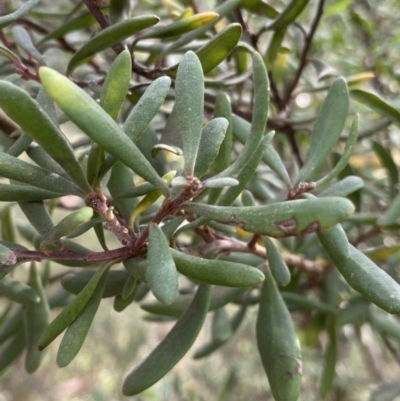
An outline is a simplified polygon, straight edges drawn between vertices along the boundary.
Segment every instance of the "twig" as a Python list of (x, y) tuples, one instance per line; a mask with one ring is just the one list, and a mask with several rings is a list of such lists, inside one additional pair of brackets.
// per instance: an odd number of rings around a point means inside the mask
[(283, 99), (284, 104), (288, 103), (294, 90), (295, 89), (302, 74), (304, 68), (307, 62), (307, 58), (308, 54), (313, 38), (322, 16), (324, 7), (325, 0), (320, 0), (318, 6), (315, 18), (311, 26), (310, 31), (306, 37), (304, 47), (300, 59), (300, 64), (296, 72), (295, 77), (290, 85), (287, 90)]

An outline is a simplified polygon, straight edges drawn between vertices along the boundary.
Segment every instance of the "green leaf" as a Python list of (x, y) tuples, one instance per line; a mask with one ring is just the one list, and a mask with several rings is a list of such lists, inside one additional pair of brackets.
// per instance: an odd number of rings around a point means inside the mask
[(333, 381), (335, 376), (335, 370), (337, 358), (337, 340), (336, 331), (332, 319), (330, 319), (327, 324), (327, 333), (329, 337), (329, 341), (328, 345), (324, 354), (324, 365), (321, 377), (321, 384), (319, 393), (322, 398), (325, 398), (332, 386)]
[(96, 23), (96, 19), (92, 13), (88, 12), (82, 14), (77, 17), (70, 20), (64, 24), (63, 24), (58, 28), (51, 32), (47, 35), (39, 42), (39, 46), (45, 42), (53, 39), (57, 39), (62, 37), (71, 32), (82, 29), (87, 28)]
[(390, 151), (384, 147), (377, 141), (372, 141), (372, 148), (379, 159), (383, 167), (387, 170), (391, 187), (395, 187), (399, 181), (399, 175), (398, 168), (391, 155)]
[(0, 152), (0, 174), (5, 177), (14, 180), (53, 192), (62, 193), (65, 195), (69, 194), (83, 197), (84, 195), (78, 187), (70, 181), (52, 172), (37, 166), (32, 165), (17, 158), (9, 155), (6, 153)]
[(211, 188), (228, 187), (236, 186), (239, 184), (239, 180), (229, 177), (223, 177), (219, 178), (210, 178), (205, 181), (202, 183), (203, 187), (207, 188)]
[(5, 347), (2, 348), (2, 352), (0, 355), (0, 374), (19, 357), (25, 348), (25, 338), (23, 330), (19, 330), (13, 338), (13, 339), (8, 342)]
[(254, 86), (253, 113), (250, 131), (243, 149), (233, 164), (216, 176), (217, 177), (223, 177), (235, 175), (237, 173), (250, 161), (259, 144), (266, 127), (269, 105), (269, 98), (270, 90), (267, 72), (261, 56), (256, 51), (253, 56), (253, 74)]
[[(39, 234), (43, 236), (53, 229), (54, 225), (45, 207), (43, 202), (20, 202), (19, 206), (31, 224)], [(31, 241), (34, 239), (32, 237)]]
[(374, 110), (379, 113), (391, 119), (396, 120), (400, 123), (400, 112), (392, 106), (390, 105), (382, 99), (375, 95), (369, 92), (364, 91), (359, 89), (355, 89), (350, 91), (351, 96), (360, 102)]
[(396, 341), (400, 341), (400, 323), (396, 317), (379, 314), (370, 314), (369, 317), (372, 326), (374, 330), (376, 330), (379, 334), (395, 339)]
[[(7, 115), (13, 120), (30, 136), (59, 164), (60, 164), (72, 179), (85, 193), (89, 193), (91, 189), (75, 156), (72, 147), (65, 136), (48, 116), (44, 112), (37, 102), (31, 98), (27, 92), (6, 81), (1, 81), (0, 84), (0, 106)], [(60, 90), (59, 95), (64, 96), (63, 89), (58, 87), (59, 83), (57, 77), (55, 85), (57, 90)]]
[(82, 62), (96, 53), (106, 49), (132, 36), (136, 33), (144, 29), (154, 25), (159, 21), (158, 17), (150, 15), (144, 15), (131, 18), (110, 26), (101, 31), (78, 50), (71, 59), (67, 68), (67, 74), (70, 74), (72, 70)]
[(224, 307), (214, 310), (211, 329), (211, 337), (214, 342), (224, 342), (231, 337), (232, 333), (232, 326), (226, 311)]
[(300, 392), (302, 375), (302, 366), (300, 344), (296, 334), (292, 319), (289, 312), (269, 271), (266, 271), (266, 279), (261, 290), (261, 297), (260, 301), (256, 327), (257, 341), (259, 351), (264, 368), (266, 372), (272, 393), (276, 401), (297, 400)]
[(382, 226), (388, 226), (393, 225), (399, 223), (400, 211), (400, 194), (398, 194), (391, 202), (389, 206), (386, 211), (382, 214), (380, 216), (377, 221), (378, 224)]
[(15, 254), (12, 250), (1, 244), (0, 245), (0, 264), (5, 265), (12, 265), (16, 263), (17, 261), (16, 255)]
[[(40, 302), (40, 298), (38, 292), (29, 285), (8, 277), (4, 277), (0, 282), (0, 294), (18, 303), (25, 304), (36, 304)], [(1, 248), (3, 247), (1, 244)]]
[(211, 284), (232, 287), (248, 287), (256, 285), (260, 283), (264, 280), (264, 276), (261, 271), (253, 267), (242, 264), (225, 261), (205, 259), (185, 254), (171, 248), (170, 251), (175, 262), (178, 271), (188, 277), (192, 279)]
[(0, 329), (0, 344), (4, 343), (7, 340), (12, 336), (21, 331), (23, 323), (23, 313), (24, 309), (21, 307), (19, 307), (13, 311), (6, 321), (2, 322)]
[[(227, 58), (239, 42), (242, 32), (242, 28), (240, 24), (234, 23), (235, 24), (230, 24), (219, 32), (210, 40), (204, 45), (195, 51), (200, 61), (204, 75), (211, 71)], [(178, 66), (178, 64), (167, 69), (166, 71), (170, 76), (175, 77)]]
[(65, 195), (65, 193), (60, 193), (48, 191), (27, 185), (0, 184), (0, 202), (21, 202), (38, 201), (46, 199), (58, 198)]
[[(78, 295), (89, 282), (93, 277), (96, 273), (96, 271), (90, 270), (84, 270), (82, 271), (69, 273), (62, 277), (61, 282), (62, 287), (71, 294)], [(129, 276), (128, 272), (124, 270), (113, 270), (108, 272), (105, 287), (101, 297), (105, 297), (103, 298), (111, 297), (122, 294), (123, 288), (126, 281)]]
[(172, 369), (187, 352), (193, 344), (199, 333), (207, 313), (209, 307), (211, 287), (202, 283), (199, 287), (195, 297), (190, 305), (168, 334), (148, 356), (126, 378), (123, 385), (123, 394), (127, 396), (138, 394), (145, 390), (154, 384)]
[(349, 244), (345, 233), (339, 224), (332, 229), (318, 234), (318, 238), (331, 259), (349, 285), (361, 294), (367, 299), (389, 313), (400, 313), (400, 286), (396, 281), (361, 252)]
[(1, 237), (3, 241), (14, 242), (15, 242), (15, 233), (11, 211), (11, 205), (10, 205), (8, 206), (7, 206), (2, 209), (1, 218)]
[(71, 119), (80, 128), (97, 143), (117, 159), (121, 161), (134, 171), (168, 195), (169, 191), (164, 182), (158, 175), (142, 153), (138, 149), (134, 143), (124, 134), (114, 120), (109, 116), (102, 109), (90, 96), (64, 76), (55, 71), (42, 66), (39, 70), (39, 75), (46, 90), (59, 106)]
[(262, 0), (242, 0), (241, 6), (245, 9), (249, 11), (258, 15), (261, 15), (266, 17), (272, 19), (276, 18), (279, 14), (275, 9), (264, 1)]
[(347, 139), (345, 148), (338, 162), (331, 171), (327, 175), (316, 182), (316, 186), (323, 185), (335, 178), (339, 174), (341, 173), (346, 166), (352, 154), (355, 145), (357, 141), (357, 137), (359, 122), (359, 115), (357, 114), (353, 122)]
[(182, 138), (183, 152), (185, 160), (184, 167), (184, 176), (188, 177), (193, 176), (196, 159), (198, 152), (202, 130), (204, 99), (204, 91), (203, 72), (199, 61), (194, 52), (187, 52), (179, 65), (177, 75), (175, 86), (176, 94), (176, 101), (175, 105), (179, 127), (179, 131)]
[(277, 248), (272, 240), (265, 236), (264, 241), (267, 253), (267, 258), (270, 270), (272, 275), (275, 280), (279, 285), (285, 286), (290, 283), (291, 278), (289, 269), (280, 252)]
[(281, 292), (281, 295), (290, 310), (305, 310), (318, 311), (324, 313), (336, 313), (335, 308), (325, 303), (313, 300), (310, 299), (303, 295), (291, 292)]
[(87, 222), (92, 218), (93, 214), (93, 209), (90, 207), (84, 207), (70, 214), (64, 218), (49, 232), (43, 237), (41, 244), (41, 248), (46, 246), (58, 240), (59, 239), (72, 233), (81, 225)]
[(218, 14), (211, 12), (205, 12), (189, 16), (191, 17), (184, 18), (172, 23), (165, 26), (153, 28), (152, 30), (136, 39), (135, 43), (142, 39), (155, 38), (164, 39), (173, 37), (178, 36), (191, 31), (199, 28), (218, 18)]
[(174, 260), (169, 249), (169, 243), (161, 230), (157, 224), (151, 223), (149, 226), (149, 242), (147, 256), (146, 278), (151, 291), (158, 300), (163, 303), (169, 304), (177, 297), (179, 288), (178, 275)]
[(299, 236), (328, 229), (332, 227), (339, 222), (345, 219), (354, 212), (354, 205), (348, 200), (343, 198), (333, 197), (326, 197), (328, 198), (316, 199), (296, 200), (262, 206), (246, 207), (232, 207), (214, 206), (196, 203), (188, 203), (183, 205), (183, 209), (191, 211), (201, 216), (220, 222), (240, 227), (247, 231), (272, 237), (281, 238), (294, 235)]
[[(69, 178), (65, 171), (61, 167), (61, 166), (52, 159), (44, 149), (40, 146), (31, 145), (26, 149), (26, 153), (29, 157), (34, 162), (41, 167), (54, 173), (67, 179)], [(29, 136), (27, 137), (32, 139)]]
[(370, 396), (369, 401), (395, 401), (398, 397), (400, 394), (400, 384), (397, 379), (396, 381), (388, 383), (383, 384), (379, 386), (373, 391), (372, 392)]
[(348, 176), (340, 181), (332, 185), (323, 191), (317, 196), (321, 197), (325, 197), (334, 196), (345, 197), (354, 192), (362, 188), (363, 188), (364, 184), (363, 180), (357, 176)]
[(63, 367), (69, 365), (79, 352), (85, 340), (101, 301), (107, 278), (107, 270), (102, 276), (92, 295), (82, 311), (79, 315), (67, 329), (60, 344), (57, 355), (57, 367)]
[(26, 305), (24, 312), (24, 323), (26, 343), (25, 369), (28, 373), (32, 373), (38, 369), (44, 355), (38, 349), (39, 338), (50, 322), (50, 309), (40, 276), (35, 264), (32, 262), (30, 269), (29, 279), (28, 283), (35, 291), (39, 296), (39, 303), (32, 305)]
[(342, 78), (338, 78), (332, 84), (315, 121), (313, 130), (311, 135), (310, 146), (304, 163), (299, 173), (298, 182), (313, 180), (326, 160), (329, 154), (337, 142), (344, 126), (348, 111), (348, 91), (346, 81)]
[(310, 0), (292, 0), (286, 7), (272, 23), (268, 27), (268, 29), (273, 29), (287, 26), (296, 20), (296, 19), (306, 6)]
[(125, 50), (119, 54), (112, 64), (107, 74), (100, 97), (100, 106), (115, 120), (117, 119), (122, 107), (129, 88), (130, 80), (132, 72), (132, 62), (130, 53), (126, 50)]
[(223, 142), (228, 125), (228, 121), (224, 118), (214, 118), (202, 129), (200, 142), (194, 170), (194, 177), (200, 178), (207, 173), (207, 171), (218, 155), (222, 141)]
[[(267, 149), (264, 155), (263, 160), (286, 184), (290, 185), (290, 179), (282, 160), (271, 144)], [(244, 144), (247, 140), (251, 127), (250, 123), (239, 117), (237, 115), (233, 115), (233, 134), (240, 142)]]
[(276, 60), (278, 56), (282, 46), (282, 42), (285, 36), (287, 31), (287, 27), (285, 26), (281, 28), (277, 28), (274, 33), (271, 40), (264, 58), (266, 66), (271, 69), (274, 68)]
[(263, 138), (257, 148), (252, 157), (247, 164), (241, 171), (237, 177), (239, 184), (233, 187), (229, 188), (218, 202), (218, 205), (224, 206), (228, 206), (232, 204), (237, 198), (243, 190), (254, 175), (257, 168), (259, 164), (266, 152), (273, 138), (274, 138), (275, 132), (270, 132)]
[(94, 292), (102, 276), (115, 261), (114, 260), (106, 262), (96, 273), (84, 288), (71, 303), (62, 310), (50, 324), (42, 334), (39, 341), (39, 350), (43, 350), (70, 325), (71, 325), (83, 310), (87, 304)]
[(21, 18), (27, 14), (38, 4), (39, 0), (28, 0), (25, 4), (15, 11), (6, 15), (0, 17), (0, 29), (1, 29), (14, 22)]
[(33, 43), (31, 37), (27, 31), (21, 26), (16, 25), (11, 29), (13, 37), (17, 45), (23, 49), (27, 54), (37, 61), (40, 62), (43, 56), (40, 53), (36, 48)]

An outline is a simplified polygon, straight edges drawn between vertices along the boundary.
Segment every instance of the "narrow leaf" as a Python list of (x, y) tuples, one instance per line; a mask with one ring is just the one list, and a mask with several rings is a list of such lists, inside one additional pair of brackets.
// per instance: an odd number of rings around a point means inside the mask
[(38, 4), (39, 0), (28, 0), (25, 4), (20, 7), (20, 8), (13, 12), (0, 17), (0, 29), (1, 29), (14, 22), (21, 18), (27, 14)]
[[(7, 115), (13, 120), (30, 136), (59, 164), (60, 164), (77, 185), (87, 194), (91, 189), (75, 156), (72, 148), (66, 137), (58, 128), (42, 109), (36, 101), (31, 98), (27, 92), (6, 81), (1, 81), (0, 84), (0, 106)], [(58, 86), (60, 82), (56, 79), (55, 87), (59, 90), (59, 95), (64, 96), (63, 90)]]
[(130, 37), (136, 33), (144, 29), (154, 25), (159, 21), (158, 17), (150, 15), (143, 15), (127, 19), (119, 23), (110, 26), (101, 31), (78, 50), (71, 59), (67, 68), (67, 75), (78, 65), (89, 57), (118, 43)]
[(277, 248), (272, 240), (265, 236), (264, 241), (267, 252), (267, 257), (270, 270), (272, 275), (276, 282), (280, 285), (285, 286), (289, 283), (291, 278), (289, 269), (281, 254)]
[(305, 7), (308, 4), (309, 0), (292, 0), (287, 6), (272, 23), (272, 24), (268, 26), (268, 29), (272, 29), (286, 26), (290, 24), (295, 21), (295, 20)]
[(204, 90), (203, 73), (200, 62), (197, 57), (192, 51), (187, 52), (179, 65), (177, 75), (175, 87), (176, 93), (176, 101), (175, 106), (178, 120), (179, 128), (182, 139), (184, 159), (185, 157), (184, 172), (184, 176), (193, 176), (194, 172), (195, 164), (200, 142), (202, 127), (204, 100)]
[(155, 297), (162, 303), (170, 304), (178, 295), (178, 273), (172, 256), (169, 249), (169, 243), (161, 230), (157, 224), (151, 223), (149, 226), (149, 242), (147, 256), (146, 278), (149, 286)]
[(141, 364), (136, 367), (126, 378), (123, 385), (123, 394), (127, 396), (131, 396), (142, 392), (154, 384), (172, 369), (187, 352), (195, 341), (202, 326), (209, 307), (211, 287), (202, 283), (199, 287), (195, 297), (190, 305), (168, 334)]
[(298, 182), (313, 180), (337, 142), (344, 126), (348, 111), (348, 91), (346, 81), (342, 78), (337, 78), (330, 88), (316, 119), (311, 136), (310, 145), (304, 164), (299, 173)]
[(36, 304), (40, 302), (40, 298), (38, 293), (31, 286), (16, 280), (8, 277), (4, 277), (0, 282), (0, 294), (16, 302), (23, 304)]
[(362, 188), (363, 188), (364, 184), (363, 180), (357, 176), (348, 176), (343, 179), (332, 185), (326, 189), (317, 196), (321, 197), (325, 197), (334, 196), (345, 197), (354, 192)]
[(39, 70), (39, 75), (46, 90), (59, 106), (71, 119), (80, 128), (94, 141), (119, 160), (120, 160), (139, 175), (156, 186), (168, 195), (168, 190), (164, 183), (144, 156), (135, 145), (121, 130), (112, 118), (105, 113), (102, 109), (90, 96), (64, 76), (55, 71), (42, 66)]

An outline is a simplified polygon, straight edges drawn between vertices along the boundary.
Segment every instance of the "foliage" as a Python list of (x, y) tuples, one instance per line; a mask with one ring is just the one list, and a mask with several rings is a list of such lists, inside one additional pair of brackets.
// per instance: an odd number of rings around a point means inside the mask
[[(48, 346), (65, 331), (57, 353), (57, 366), (66, 367), (79, 353), (103, 298), (113, 297), (117, 313), (137, 302), (151, 320), (177, 320), (167, 335), (123, 381), (123, 395), (137, 395), (163, 378), (187, 353), (199, 334), (208, 313), (212, 315), (212, 333), (209, 342), (195, 352), (194, 358), (206, 357), (234, 337), (248, 311), (258, 308), (255, 341), (275, 401), (296, 401), (302, 392), (302, 346), (320, 347), (318, 336), (326, 340), (319, 395), (322, 399), (335, 391), (335, 369), (340, 354), (342, 326), (349, 324), (358, 335), (368, 324), (394, 356), (399, 338), (400, 322), (387, 314), (400, 314), (400, 288), (398, 281), (400, 211), (398, 153), (393, 147), (400, 114), (391, 98), (399, 86), (390, 74), (391, 63), (377, 57), (380, 51), (392, 52), (375, 39), (375, 26), (391, 9), (386, 3), (358, 2), (227, 0), (215, 4), (188, 2), (131, 2), (126, 0), (63, 2), (29, 1), (22, 5), (12, 0), (0, 10), (0, 147), (0, 199), (3, 203), (0, 249), (0, 295), (5, 301), (0, 312), (0, 373), (24, 353), (26, 371), (37, 371)], [(360, 40), (375, 56), (363, 63), (358, 52), (348, 57), (332, 43), (344, 41), (335, 19), (340, 11), (349, 16), (341, 28), (356, 32), (348, 44), (355, 48)], [(399, 394), (399, 387), (387, 383), (373, 392), (370, 399)], [(81, 245), (89, 232), (99, 242)], [(334, 49), (325, 58), (320, 57), (324, 45)], [(316, 330), (315, 340), (309, 344), (303, 337)], [(399, 41), (384, 31), (383, 37), (389, 43)], [(301, 317), (301, 325), (293, 323), (293, 313)]]

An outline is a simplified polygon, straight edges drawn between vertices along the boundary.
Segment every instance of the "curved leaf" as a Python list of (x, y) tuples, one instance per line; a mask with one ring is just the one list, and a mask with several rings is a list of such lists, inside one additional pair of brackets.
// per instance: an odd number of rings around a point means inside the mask
[(264, 241), (267, 253), (267, 258), (270, 270), (272, 275), (275, 280), (279, 285), (285, 286), (290, 283), (291, 278), (289, 269), (281, 254), (277, 248), (272, 240), (266, 237)]
[(41, 0), (28, 0), (25, 4), (15, 11), (9, 14), (0, 17), (0, 29), (1, 29), (14, 22), (30, 12), (39, 2)]
[(310, 0), (292, 0), (287, 6), (272, 23), (268, 27), (268, 29), (273, 29), (287, 26), (288, 25), (295, 21), (298, 16), (303, 10), (306, 6)]

